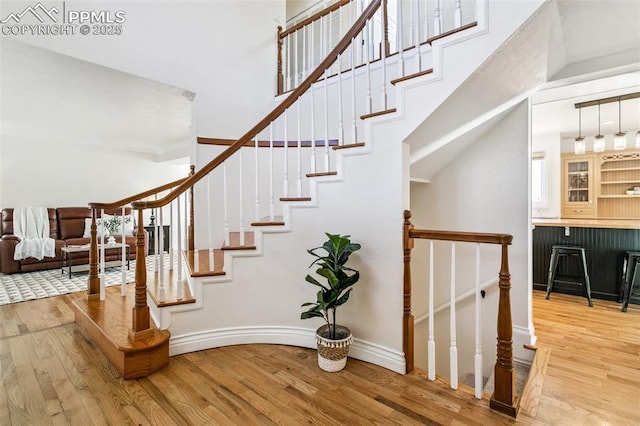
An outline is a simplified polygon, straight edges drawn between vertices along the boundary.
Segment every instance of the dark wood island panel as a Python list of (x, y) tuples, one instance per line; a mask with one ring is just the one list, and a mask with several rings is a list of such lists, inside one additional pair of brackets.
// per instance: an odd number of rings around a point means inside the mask
[[(586, 247), (587, 266), (590, 278), (592, 298), (618, 301), (621, 296), (620, 293), (623, 262), (626, 251), (640, 251), (640, 229), (623, 229), (619, 227), (588, 227), (572, 224), (568, 226), (559, 226), (563, 221), (557, 223), (534, 223), (533, 238), (533, 288), (541, 290), (546, 289), (551, 249), (552, 245), (573, 245)], [(575, 261), (562, 261), (558, 269), (561, 281), (554, 284), (554, 291), (582, 296), (584, 293), (580, 285), (570, 283), (573, 277), (580, 275)], [(630, 302), (640, 305), (640, 287), (636, 276), (636, 284)]]

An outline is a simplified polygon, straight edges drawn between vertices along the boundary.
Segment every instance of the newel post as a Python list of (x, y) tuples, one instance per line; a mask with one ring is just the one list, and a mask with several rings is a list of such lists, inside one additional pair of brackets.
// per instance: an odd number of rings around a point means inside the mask
[(405, 354), (406, 374), (414, 369), (414, 317), (411, 311), (411, 292), (412, 288), (411, 271), (411, 251), (414, 247), (414, 239), (410, 236), (410, 232), (414, 227), (410, 220), (412, 213), (408, 210), (404, 210), (403, 240), (404, 262), (403, 291), (403, 350)]
[(509, 268), (508, 263), (508, 246), (511, 242), (509, 238), (509, 241), (502, 241), (502, 249), (501, 268), (499, 274), (499, 301), (497, 325), (497, 359), (495, 367), (495, 381), (494, 392), (489, 403), (491, 408), (509, 415), (513, 417), (517, 417), (518, 405), (518, 400), (515, 394), (515, 372), (513, 364), (512, 317), (511, 313), (510, 292), (511, 285)]
[(284, 89), (284, 79), (282, 61), (282, 52), (283, 40), (281, 36), (282, 31), (282, 27), (278, 26), (277, 44), (278, 48), (277, 59), (277, 94), (279, 95), (283, 93)]
[(147, 336), (149, 332), (154, 332), (150, 327), (150, 319), (149, 308), (147, 304), (147, 285), (146, 287), (147, 276), (144, 247), (145, 245), (145, 231), (142, 225), (143, 221), (143, 210), (139, 208), (137, 222), (138, 224), (136, 238), (136, 258), (135, 281), (135, 303), (132, 309), (132, 328), (129, 333), (130, 338), (135, 339), (139, 339)]
[[(90, 243), (89, 258), (88, 296), (88, 300), (98, 300), (100, 296), (100, 279), (98, 275), (98, 252), (97, 229), (97, 216), (96, 209), (92, 207), (91, 212)], [(69, 265), (70, 269), (71, 265)]]
[(382, 15), (384, 31), (383, 32), (381, 51), (381, 57), (388, 57), (390, 52), (390, 48), (388, 30), (388, 0), (382, 0)]

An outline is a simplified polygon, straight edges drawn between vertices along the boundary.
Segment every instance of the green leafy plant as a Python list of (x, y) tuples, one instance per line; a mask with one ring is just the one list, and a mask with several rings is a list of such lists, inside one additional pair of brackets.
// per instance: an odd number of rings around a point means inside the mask
[[(107, 219), (103, 223), (104, 227), (108, 230), (111, 235), (116, 235), (117, 232), (122, 233), (122, 216), (116, 216), (114, 215)], [(124, 223), (127, 224), (131, 222), (131, 216), (124, 216)]]
[(326, 279), (326, 284), (321, 283), (310, 275), (306, 275), (306, 281), (320, 288), (317, 294), (315, 302), (305, 303), (301, 306), (310, 308), (301, 314), (301, 319), (320, 317), (327, 323), (330, 333), (329, 339), (336, 339), (336, 309), (348, 301), (354, 284), (358, 281), (360, 276), (358, 271), (345, 265), (352, 253), (360, 249), (362, 245), (350, 242), (350, 235), (326, 234), (329, 239), (322, 246), (306, 250), (316, 258), (309, 267), (317, 265), (316, 274)]

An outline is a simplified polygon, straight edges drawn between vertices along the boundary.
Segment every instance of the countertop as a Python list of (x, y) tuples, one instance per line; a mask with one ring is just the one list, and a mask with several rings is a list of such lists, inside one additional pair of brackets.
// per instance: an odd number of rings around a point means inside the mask
[(531, 220), (534, 226), (561, 227), (572, 227), (593, 228), (616, 229), (640, 229), (640, 219), (634, 220), (626, 220), (620, 219), (616, 220), (612, 219), (557, 219), (535, 218)]

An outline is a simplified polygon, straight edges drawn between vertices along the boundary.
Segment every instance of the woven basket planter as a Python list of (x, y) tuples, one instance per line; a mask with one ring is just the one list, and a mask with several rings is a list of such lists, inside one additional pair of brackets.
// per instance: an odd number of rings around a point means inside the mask
[(341, 370), (345, 367), (350, 346), (353, 341), (352, 333), (347, 327), (336, 325), (336, 340), (329, 339), (329, 326), (325, 324), (317, 329), (316, 334), (316, 339), (318, 355), (318, 364), (321, 369), (328, 372), (336, 372)]

